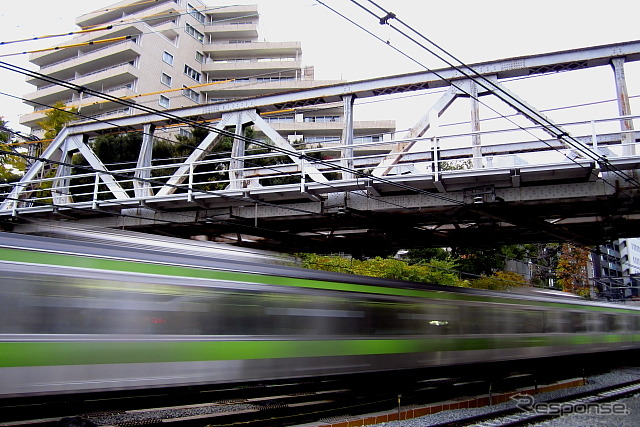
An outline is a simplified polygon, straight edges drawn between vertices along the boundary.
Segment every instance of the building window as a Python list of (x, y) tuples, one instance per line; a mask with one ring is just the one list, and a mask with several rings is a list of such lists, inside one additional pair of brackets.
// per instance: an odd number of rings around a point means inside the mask
[(273, 124), (282, 123), (293, 123), (294, 121), (294, 117), (292, 116), (284, 116), (282, 117), (265, 117), (264, 120), (268, 123), (275, 123)]
[(188, 13), (196, 19), (203, 24), (204, 24), (206, 19), (205, 15), (198, 11), (195, 7), (188, 3), (187, 4), (187, 9)]
[(189, 130), (184, 128), (180, 128), (179, 131), (179, 135), (185, 137), (189, 138), (192, 137), (192, 132)]
[(311, 117), (306, 117), (304, 118), (304, 122), (336, 122), (340, 121), (340, 116), (309, 116)]
[(161, 95), (160, 94), (159, 101), (159, 105), (165, 108), (169, 108), (170, 106), (170, 101), (168, 97)]
[(165, 51), (163, 53), (163, 58), (162, 58), (164, 62), (170, 65), (173, 65), (174, 57), (169, 53)]
[(199, 100), (200, 94), (197, 92), (185, 86), (184, 88), (183, 86), (183, 95), (195, 102), (199, 102)]
[(206, 59), (204, 54), (200, 52), (196, 51), (195, 53), (195, 57), (196, 61), (202, 64), (204, 64)]
[(184, 74), (188, 76), (194, 80), (198, 82), (201, 82), (201, 73), (198, 72), (192, 68), (185, 64), (184, 70)]
[(204, 42), (204, 34), (201, 33), (194, 28), (194, 27), (187, 23), (185, 26), (185, 29), (186, 33), (190, 35), (200, 42)]
[(164, 73), (162, 73), (161, 76), (161, 82), (165, 85), (169, 87), (171, 87), (172, 83), (172, 77)]

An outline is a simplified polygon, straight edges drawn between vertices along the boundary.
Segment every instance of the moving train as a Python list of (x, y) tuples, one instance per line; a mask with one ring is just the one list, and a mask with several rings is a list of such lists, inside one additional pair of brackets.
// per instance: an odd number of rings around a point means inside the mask
[(417, 368), (640, 348), (640, 311), (634, 307), (541, 295), (523, 295), (419, 284), (295, 268), (293, 258), (235, 248), (221, 248), (208, 243), (146, 236), (77, 230), (52, 236), (0, 233), (0, 398), (7, 397), (295, 378)]

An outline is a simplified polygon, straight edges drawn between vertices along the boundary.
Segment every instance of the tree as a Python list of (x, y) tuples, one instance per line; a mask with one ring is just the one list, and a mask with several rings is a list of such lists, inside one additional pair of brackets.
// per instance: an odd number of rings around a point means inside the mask
[(455, 266), (452, 261), (434, 260), (430, 262), (412, 265), (396, 259), (378, 257), (367, 260), (352, 259), (336, 256), (322, 256), (314, 254), (300, 254), (303, 261), (303, 267), (316, 270), (331, 271), (367, 276), (398, 280), (402, 280), (435, 285), (466, 287), (469, 283), (460, 279), (454, 270)]
[(7, 127), (7, 122), (0, 117), (0, 183), (4, 184), (20, 180), (21, 174), (26, 168), (26, 162), (24, 157), (17, 155), (16, 149), (10, 144), (14, 142), (12, 139)]
[(76, 118), (77, 108), (75, 107), (68, 107), (62, 102), (60, 101), (53, 104), (52, 108), (45, 112), (45, 119), (36, 123), (44, 130), (44, 139), (54, 139), (65, 126)]
[(444, 249), (440, 248), (421, 248), (419, 249), (410, 249), (407, 254), (408, 261), (412, 264), (423, 262), (429, 262), (433, 260), (438, 260), (443, 261), (448, 260), (452, 257), (450, 253)]
[(529, 286), (523, 276), (514, 272), (506, 271), (497, 271), (490, 277), (483, 277), (470, 281), (470, 287), (478, 289), (499, 290), (505, 290), (514, 287)]
[(574, 293), (586, 297), (590, 297), (590, 292), (588, 276), (588, 261), (590, 251), (585, 248), (576, 246), (565, 242), (561, 247), (557, 269), (558, 281), (564, 291)]

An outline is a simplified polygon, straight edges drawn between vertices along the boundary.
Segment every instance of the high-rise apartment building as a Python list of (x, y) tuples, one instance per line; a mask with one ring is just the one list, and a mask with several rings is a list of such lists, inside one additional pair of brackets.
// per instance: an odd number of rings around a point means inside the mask
[(593, 278), (595, 286), (606, 298), (621, 299), (633, 297), (638, 297), (640, 294), (640, 239), (636, 238), (628, 238), (615, 240), (608, 244), (599, 246), (592, 254), (593, 274)]
[[(210, 6), (198, 0), (125, 0), (76, 18), (76, 24), (84, 30), (97, 30), (77, 35), (53, 49), (32, 54), (29, 61), (39, 66), (42, 74), (158, 109), (169, 109), (312, 87), (333, 82), (314, 80), (314, 69), (303, 65), (301, 43), (260, 41), (258, 31), (259, 18), (257, 6)], [(37, 78), (27, 78), (37, 89), (24, 97), (34, 108), (33, 112), (22, 116), (19, 123), (31, 128), (36, 136), (40, 131), (37, 122), (44, 118), (45, 110), (58, 101), (77, 107), (82, 115), (103, 119), (138, 113), (135, 109), (98, 98)], [(327, 109), (307, 109), (269, 118), (271, 125), (285, 137), (315, 142), (339, 139), (342, 129), (342, 105)], [(393, 132), (396, 123), (387, 120), (354, 122), (354, 140), (381, 141), (385, 133)]]

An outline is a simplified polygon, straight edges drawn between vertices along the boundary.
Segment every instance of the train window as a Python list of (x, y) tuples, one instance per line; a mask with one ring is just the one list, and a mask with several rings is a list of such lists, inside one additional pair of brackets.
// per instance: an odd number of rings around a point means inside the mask
[(427, 304), (399, 306), (396, 312), (400, 327), (400, 333), (408, 335), (414, 334), (441, 335), (459, 334), (460, 319), (459, 321), (459, 308), (451, 305), (431, 302)]
[(517, 333), (536, 334), (544, 333), (544, 319), (543, 312), (538, 310), (520, 310), (516, 317), (518, 320)]
[(481, 307), (471, 306), (463, 306), (460, 311), (461, 324), (460, 325), (460, 334), (484, 334), (491, 333), (489, 326), (489, 320)]
[(597, 313), (584, 313), (586, 325), (587, 332), (602, 332), (603, 328), (603, 324), (601, 316)]
[(544, 333), (560, 333), (564, 331), (563, 313), (555, 311), (544, 311)]
[(605, 314), (603, 323), (604, 325), (604, 332), (621, 332), (625, 331), (629, 329), (627, 322), (627, 318), (625, 316), (610, 314)]
[(575, 312), (568, 312), (567, 315), (568, 324), (564, 325), (566, 326), (565, 332), (572, 332), (574, 333), (587, 332), (587, 325), (585, 313)]

